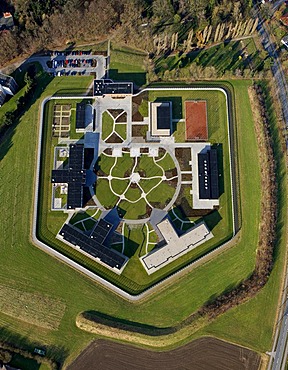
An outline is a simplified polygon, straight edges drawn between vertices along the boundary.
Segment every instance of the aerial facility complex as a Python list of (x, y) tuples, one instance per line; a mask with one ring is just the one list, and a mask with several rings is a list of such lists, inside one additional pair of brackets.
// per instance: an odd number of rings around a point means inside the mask
[[(142, 224), (147, 226), (147, 240), (145, 252), (138, 257), (148, 276), (184, 256), (189, 260), (189, 253), (204, 245), (213, 245), (213, 231), (206, 222), (205, 216), (219, 209), (221, 191), (218, 178), (222, 175), (219, 170), (217, 142), (211, 145), (209, 141), (209, 117), (207, 113), (207, 102), (202, 99), (188, 99), (183, 102), (183, 118), (179, 120), (175, 117), (176, 103), (167, 96), (149, 99), (149, 88), (144, 99), (139, 94), (133, 95), (133, 82), (116, 82), (104, 80), (94, 80), (93, 97), (79, 97), (79, 101), (62, 104), (60, 99), (53, 101), (52, 134), (53, 140), (57, 138), (57, 143), (54, 147), (53, 167), (50, 172), (51, 194), (51, 212), (63, 212), (67, 214), (67, 219), (55, 236), (58, 240), (119, 275), (124, 271), (129, 261), (125, 224), (131, 228)], [(175, 135), (175, 127), (181, 122), (183, 129), (182, 139)], [(153, 243), (148, 239), (153, 233), (154, 239)], [(140, 103), (144, 107), (140, 116)]]

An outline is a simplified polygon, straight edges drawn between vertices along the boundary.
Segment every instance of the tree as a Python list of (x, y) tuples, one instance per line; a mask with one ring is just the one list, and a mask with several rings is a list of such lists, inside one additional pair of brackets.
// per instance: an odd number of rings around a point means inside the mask
[(12, 125), (15, 117), (14, 116), (14, 112), (10, 111), (9, 111), (5, 113), (4, 118), (4, 125), (8, 126)]
[(29, 91), (31, 88), (33, 84), (33, 80), (28, 73), (27, 71), (24, 76), (24, 81), (26, 85), (26, 91)]
[(2, 349), (0, 349), (0, 363), (1, 361), (5, 364), (9, 363), (12, 359), (12, 357), (11, 353)]

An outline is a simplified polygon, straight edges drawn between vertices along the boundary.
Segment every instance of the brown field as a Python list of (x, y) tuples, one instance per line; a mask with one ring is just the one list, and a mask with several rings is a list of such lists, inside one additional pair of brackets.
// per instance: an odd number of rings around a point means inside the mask
[(155, 370), (178, 370), (182, 369), (201, 370), (259, 370), (261, 359), (259, 354), (244, 348), (213, 338), (201, 338), (174, 350), (163, 352), (156, 352), (142, 349), (127, 345), (112, 342), (105, 340), (99, 340), (90, 344), (68, 368), (68, 370), (85, 370), (89, 369), (114, 370), (132, 370), (136, 369)]
[(207, 116), (206, 109), (206, 101), (185, 101), (185, 108), (186, 140), (207, 140), (208, 138)]

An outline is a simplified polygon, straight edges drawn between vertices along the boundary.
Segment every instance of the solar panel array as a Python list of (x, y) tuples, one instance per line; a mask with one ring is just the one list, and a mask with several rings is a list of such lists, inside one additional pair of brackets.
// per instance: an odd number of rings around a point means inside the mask
[(84, 103), (77, 103), (76, 106), (76, 129), (85, 129), (86, 125), (85, 124), (85, 112), (86, 104)]
[(94, 80), (94, 96), (102, 96), (108, 94), (108, 95), (112, 95), (125, 94), (123, 95), (132, 94), (133, 92), (133, 83), (131, 82), (121, 82), (117, 83), (113, 82), (106, 82), (103, 80)]
[[(88, 236), (69, 224), (64, 224), (59, 234), (63, 237), (63, 239), (72, 244), (79, 247), (80, 249), (94, 257), (100, 259), (100, 261), (106, 264), (112, 268), (121, 269), (126, 262), (126, 258), (117, 253), (113, 250), (107, 247), (102, 244), (107, 237), (111, 230), (112, 226), (104, 220), (100, 220), (90, 236)], [(96, 229), (100, 233), (98, 237), (97, 232)], [(93, 233), (94, 237), (91, 237)], [(100, 240), (104, 240), (101, 243)]]
[(93, 239), (102, 244), (108, 235), (110, 231), (111, 227), (111, 224), (101, 219), (97, 224), (90, 235), (90, 238)]
[(216, 149), (212, 149), (204, 153), (198, 153), (198, 165), (199, 187), (199, 199), (218, 199), (219, 197), (218, 169), (217, 151)]
[(69, 149), (69, 156), (68, 169), (52, 170), (52, 176), (51, 183), (68, 183), (67, 202), (67, 208), (70, 209), (81, 208), (83, 205), (83, 187), (86, 182), (86, 170), (82, 167), (84, 167), (84, 144), (70, 144)]
[(84, 145), (82, 144), (70, 144), (69, 147), (69, 169), (74, 170), (78, 170), (83, 169), (84, 163)]
[(170, 105), (168, 106), (161, 105), (157, 107), (157, 129), (170, 129), (171, 123), (171, 116)]
[(218, 180), (219, 178), (218, 169), (217, 149), (212, 149), (209, 151), (210, 167), (210, 180), (211, 194), (211, 198), (209, 199), (218, 199), (219, 197), (219, 184)]

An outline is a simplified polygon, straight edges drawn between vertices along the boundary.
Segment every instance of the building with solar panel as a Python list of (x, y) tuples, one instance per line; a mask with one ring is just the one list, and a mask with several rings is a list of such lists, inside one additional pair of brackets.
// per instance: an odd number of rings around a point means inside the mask
[(128, 258), (115, 250), (108, 247), (105, 243), (107, 239), (112, 233), (113, 225), (103, 219), (100, 219), (90, 233), (86, 234), (71, 224), (64, 224), (57, 237), (61, 240), (72, 246), (80, 249), (82, 253), (87, 254), (91, 258), (95, 259), (102, 264), (111, 269), (116, 273), (120, 274), (124, 268), (128, 260)]
[(217, 150), (212, 148), (204, 153), (199, 152), (198, 157), (198, 168), (199, 190), (199, 199), (219, 199), (218, 169)]
[(150, 131), (152, 136), (170, 136), (172, 131), (172, 103), (168, 101), (169, 102), (154, 102), (150, 103), (150, 111), (149, 115), (150, 119)]
[(69, 152), (68, 169), (56, 169), (52, 170), (52, 175), (51, 180), (52, 184), (68, 184), (67, 195), (67, 209), (71, 210), (83, 207), (83, 187), (86, 183), (86, 171), (84, 168), (84, 144), (69, 144)]
[(79, 102), (81, 103), (76, 103), (76, 132), (81, 132), (85, 131), (86, 125), (85, 113), (86, 107), (86, 103), (84, 102)]

